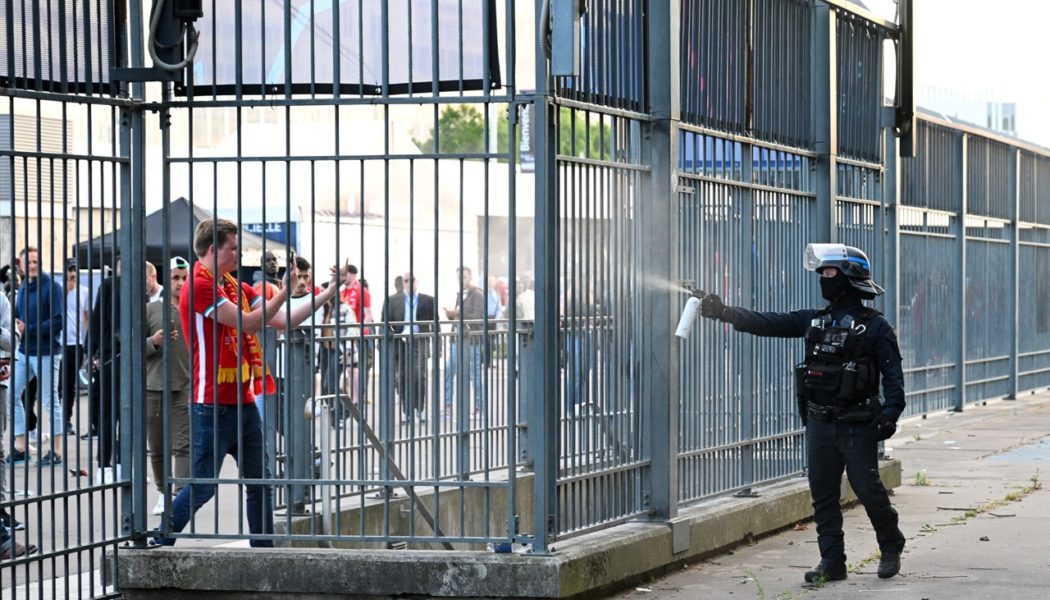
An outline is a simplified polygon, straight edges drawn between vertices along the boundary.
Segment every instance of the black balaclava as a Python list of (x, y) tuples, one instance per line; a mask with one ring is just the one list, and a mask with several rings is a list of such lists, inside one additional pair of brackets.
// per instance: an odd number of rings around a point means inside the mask
[(851, 302), (859, 300), (859, 296), (847, 277), (840, 271), (835, 277), (821, 277), (820, 282), (821, 291), (823, 298), (834, 304), (838, 304)]

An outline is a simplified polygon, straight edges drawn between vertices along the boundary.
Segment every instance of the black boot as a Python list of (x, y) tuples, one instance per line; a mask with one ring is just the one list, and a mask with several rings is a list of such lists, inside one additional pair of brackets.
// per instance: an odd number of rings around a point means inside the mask
[(884, 552), (881, 556), (877, 571), (878, 578), (889, 579), (899, 573), (901, 565), (900, 553), (888, 552)]
[(807, 583), (812, 583), (817, 580), (824, 581), (832, 581), (843, 580), (847, 578), (846, 565), (833, 563), (826, 559), (822, 559), (819, 565), (813, 569), (805, 573), (804, 578)]

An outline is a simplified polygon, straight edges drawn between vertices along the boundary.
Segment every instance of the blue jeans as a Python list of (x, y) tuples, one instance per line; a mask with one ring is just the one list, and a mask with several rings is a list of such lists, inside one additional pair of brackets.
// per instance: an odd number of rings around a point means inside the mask
[(592, 335), (588, 331), (569, 335), (566, 339), (567, 364), (565, 365), (566, 375), (564, 394), (564, 403), (567, 416), (571, 414), (575, 406), (586, 403), (589, 399), (592, 368), (596, 362), (596, 347)]
[(835, 564), (846, 565), (844, 546), (843, 520), (840, 502), (841, 477), (844, 470), (852, 487), (865, 509), (875, 531), (878, 544), (883, 553), (900, 553), (904, 547), (905, 539), (898, 527), (898, 516), (881, 481), (878, 469), (877, 443), (870, 423), (843, 423), (836, 420), (822, 421), (810, 415), (806, 428), (808, 474), (821, 557)]
[[(193, 450), (193, 479), (214, 479), (227, 453), (237, 460), (243, 479), (264, 480), (260, 483), (246, 484), (246, 508), (250, 533), (255, 534), (273, 534), (273, 493), (263, 451), (263, 434), (259, 412), (254, 403), (242, 407), (196, 404), (193, 408), (194, 445)], [(216, 484), (194, 483), (184, 487), (172, 502), (171, 531), (177, 533), (182, 531), (195, 513), (215, 495)], [(273, 540), (250, 540), (252, 547), (273, 547)], [(159, 537), (156, 542), (165, 545), (174, 545), (176, 539)], [(243, 437), (238, 439), (238, 420), (240, 420)]]
[[(474, 411), (481, 411), (485, 404), (485, 393), (482, 366), (482, 347), (481, 340), (465, 342), (468, 359), (469, 379), (474, 385)], [(449, 355), (445, 363), (444, 374), (444, 403), (446, 410), (452, 408), (455, 378), (459, 370), (458, 355), (459, 343), (453, 342), (450, 346)], [(469, 392), (469, 384), (464, 388)]]
[(12, 378), (13, 385), (10, 396), (13, 400), (14, 408), (14, 420), (13, 435), (21, 436), (26, 434), (26, 415), (23, 403), (19, 400), (28, 381), (35, 376), (37, 380), (37, 388), (41, 395), (43, 405), (50, 416), (50, 430), (46, 430), (41, 426), (37, 428), (41, 434), (46, 433), (53, 436), (63, 433), (65, 422), (62, 406), (58, 389), (61, 355), (28, 356), (20, 353), (15, 356)]

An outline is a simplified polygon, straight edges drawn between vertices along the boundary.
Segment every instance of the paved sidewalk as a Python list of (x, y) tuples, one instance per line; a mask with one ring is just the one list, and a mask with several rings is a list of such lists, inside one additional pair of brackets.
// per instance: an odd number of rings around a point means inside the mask
[(900, 431), (887, 444), (889, 453), (903, 462), (903, 485), (895, 490), (894, 502), (901, 516), (901, 528), (908, 539), (901, 575), (885, 581), (875, 576), (877, 546), (869, 522), (859, 505), (845, 514), (846, 546), (852, 572), (847, 580), (814, 587), (803, 583), (802, 573), (820, 561), (812, 522), (688, 566), (657, 580), (638, 584), (614, 597), (623, 600), (723, 598), (792, 599), (886, 598), (915, 600), (1038, 599), (1050, 597), (1050, 493), (1043, 481), (1050, 485), (1050, 392), (1010, 401), (993, 401), (958, 414), (941, 412), (902, 421)]

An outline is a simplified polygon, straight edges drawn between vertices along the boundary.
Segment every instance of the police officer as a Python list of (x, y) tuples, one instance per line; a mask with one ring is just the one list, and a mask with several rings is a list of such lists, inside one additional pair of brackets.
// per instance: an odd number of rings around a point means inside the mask
[[(811, 244), (806, 247), (805, 269), (820, 273), (821, 294), (830, 304), (821, 310), (807, 309), (787, 313), (759, 312), (725, 305), (717, 295), (707, 294), (701, 302), (701, 316), (731, 324), (736, 330), (761, 336), (805, 338), (806, 358), (795, 370), (799, 411), (806, 429), (808, 474), (821, 557), (819, 565), (804, 574), (806, 582), (840, 580), (847, 578), (839, 487), (844, 469), (872, 524), (882, 554), (877, 572), (879, 578), (891, 578), (900, 571), (900, 555), (906, 541), (898, 527), (898, 516), (879, 477), (877, 443), (892, 436), (905, 405), (901, 357), (894, 329), (878, 311), (862, 304), (885, 292), (871, 278), (870, 264), (865, 254), (856, 248), (839, 244)], [(879, 377), (881, 376), (883, 400), (879, 398)]]

